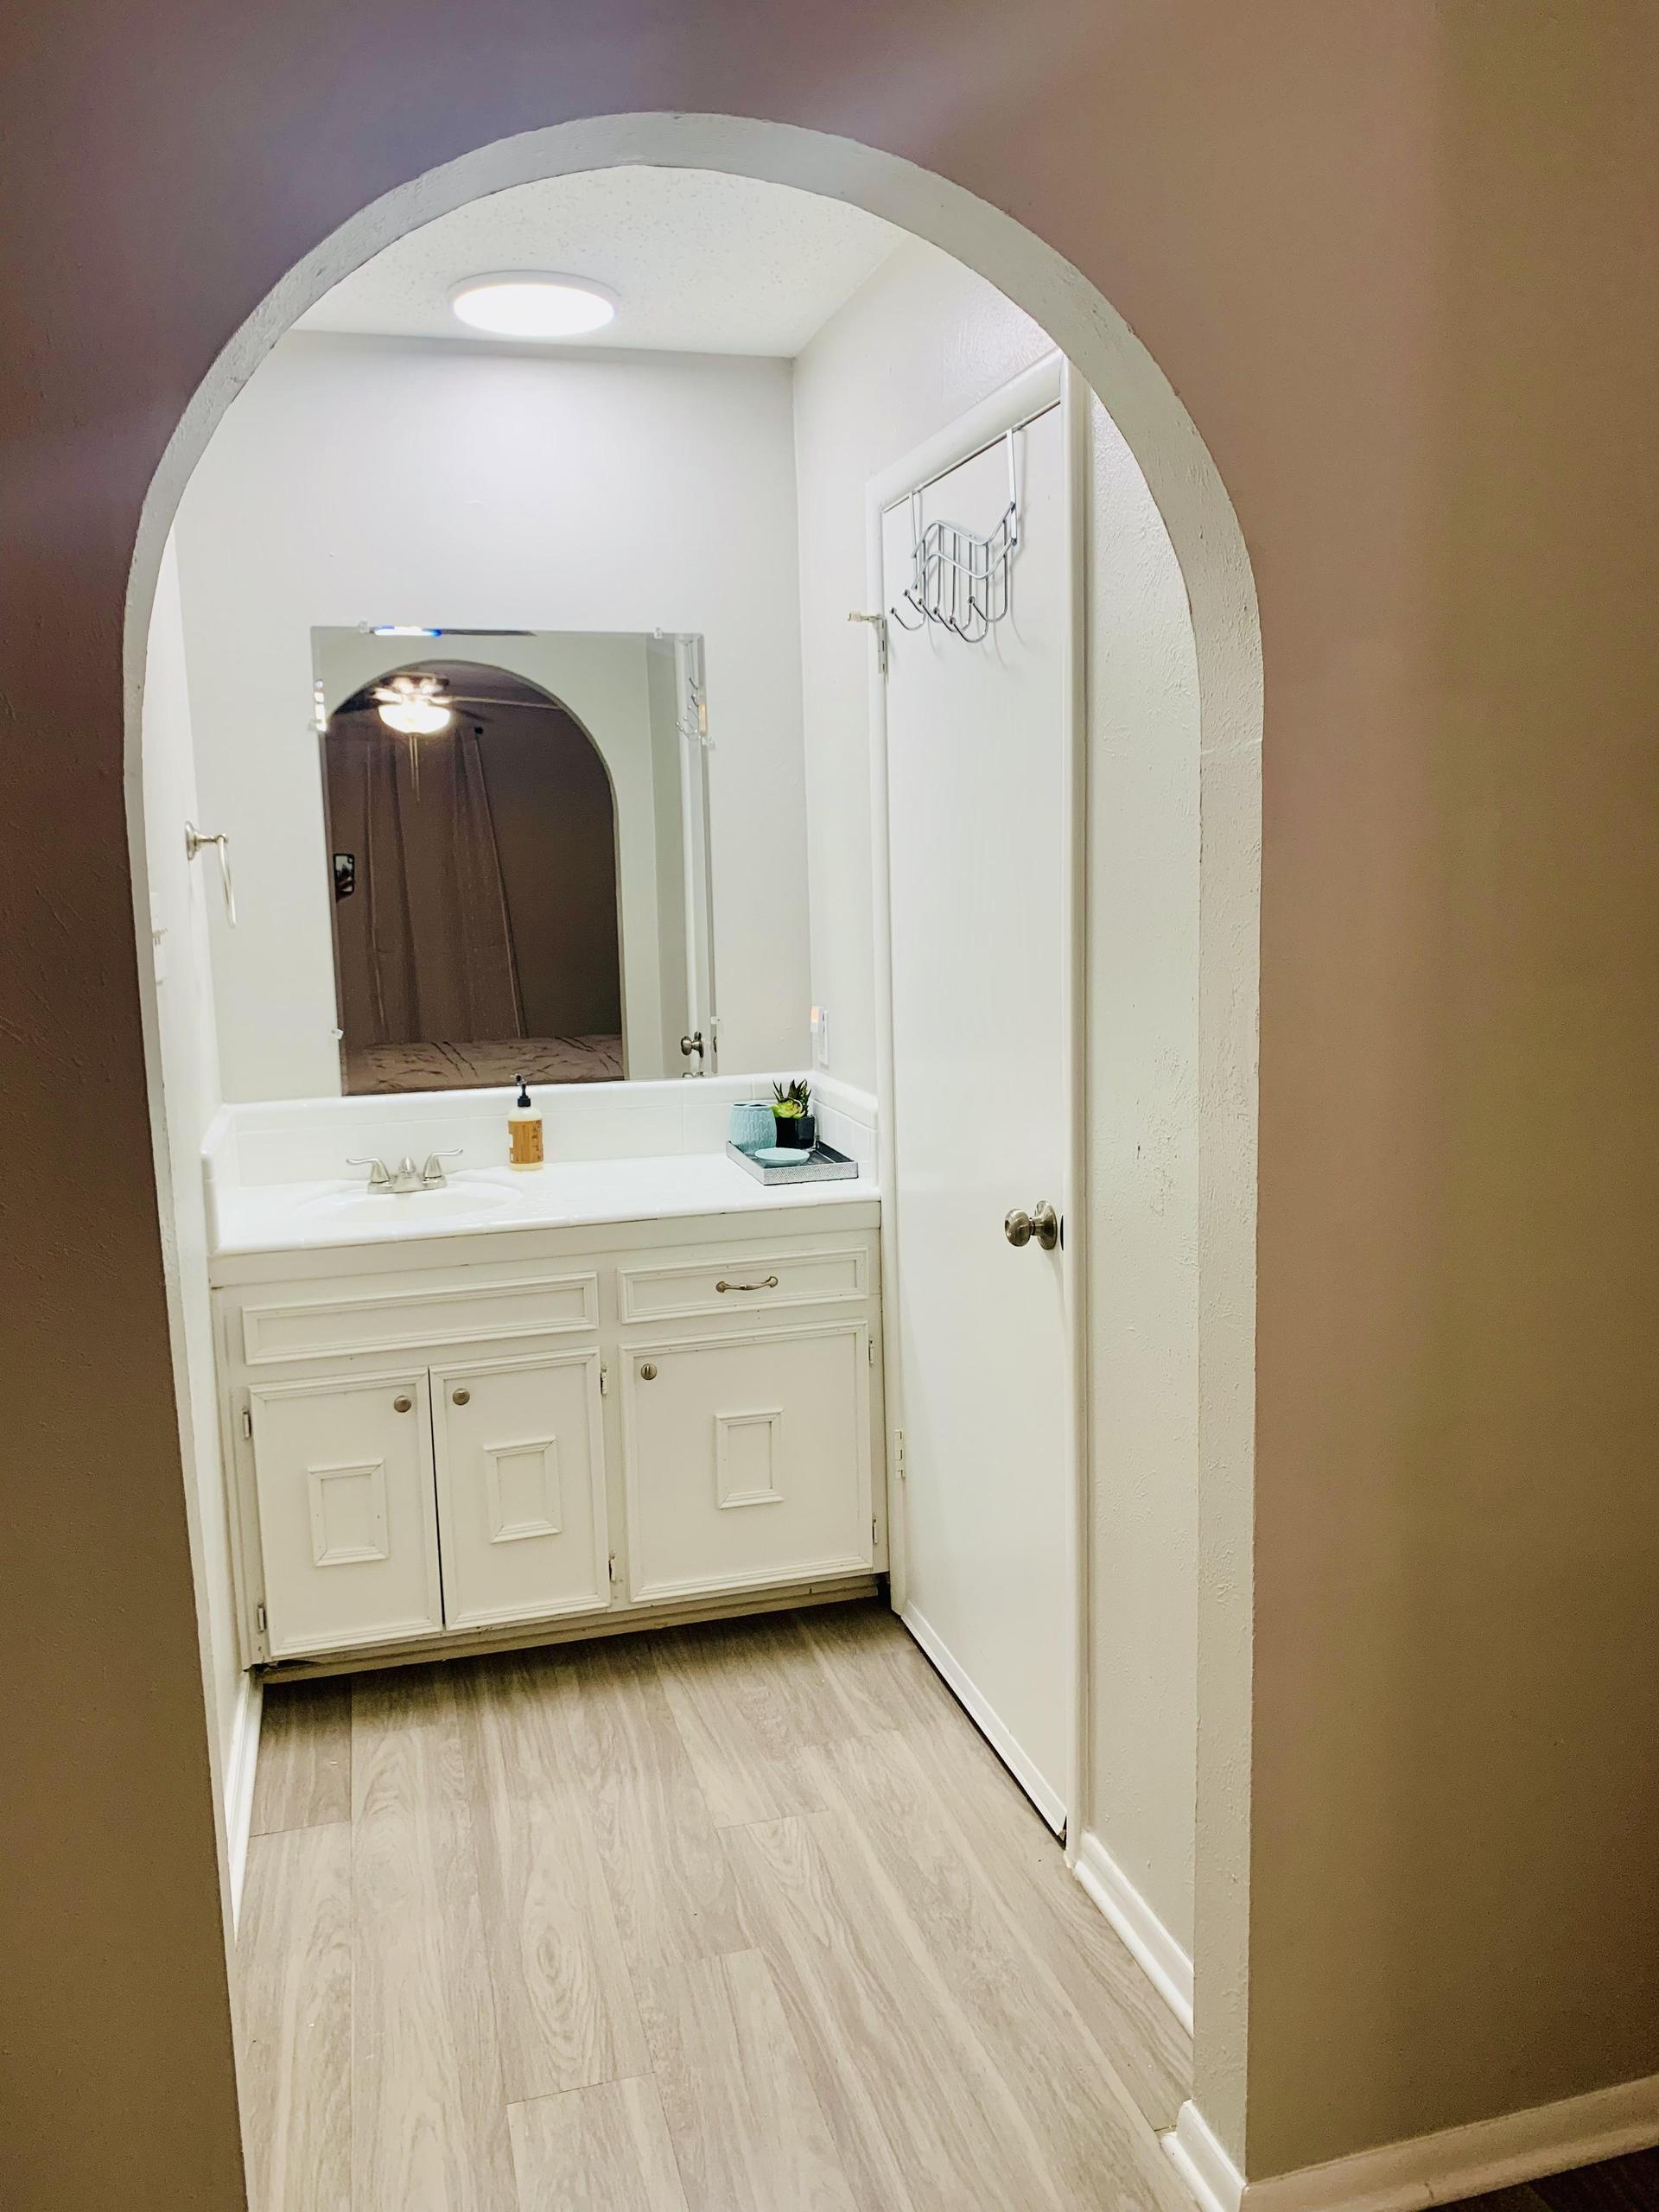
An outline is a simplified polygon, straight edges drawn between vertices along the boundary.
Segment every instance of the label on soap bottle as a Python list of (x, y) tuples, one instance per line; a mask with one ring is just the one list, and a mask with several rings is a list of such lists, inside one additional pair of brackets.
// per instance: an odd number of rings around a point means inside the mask
[(527, 1116), (523, 1118), (509, 1118), (510, 1163), (513, 1167), (530, 1167), (540, 1166), (543, 1161), (543, 1129), (541, 1117)]

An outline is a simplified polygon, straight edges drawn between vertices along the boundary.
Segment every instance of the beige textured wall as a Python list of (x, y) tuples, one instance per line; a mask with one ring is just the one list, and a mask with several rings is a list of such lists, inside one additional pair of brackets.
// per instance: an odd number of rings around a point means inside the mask
[[(231, 2207), (240, 2200), (206, 1738), (146, 1113), (121, 777), (123, 601), (141, 501), (168, 434), (219, 347), (302, 253), (416, 168), (568, 115), (666, 107), (780, 117), (901, 152), (1012, 213), (1089, 274), (1166, 369), (1221, 467), (1251, 549), (1265, 643), (1259, 1383), (1248, 2159), (1253, 2175), (1659, 2068), (1659, 1868), (1653, 1855), (1658, 1294), (1653, 1041), (1659, 1009), (1659, 661), (1650, 646), (1656, 485), (1659, 16), (1645, 1), (1062, 0), (782, 8), (372, 0), (80, 4), (15, 8), (3, 26), (10, 202), (0, 264), (9, 342), (0, 372), (0, 719), (10, 802), (0, 819), (0, 955), (7, 1147), (0, 1795), (0, 2180), (21, 2212)], [(1236, 2037), (1206, 2057), (1205, 1942), (1238, 1993), (1236, 1852), (1211, 1859), (1201, 1770), (1198, 1921), (1200, 2094), (1242, 2142), (1246, 2069)], [(1199, 1681), (1240, 1721), (1240, 1668), (1212, 1649)]]
[[(1370, 569), (1370, 617), (1304, 661), (1295, 616), (1264, 620), (1268, 707), (1264, 878), (1255, 1713), (1249, 2152), (1253, 2173), (1659, 2070), (1659, 1491), (1654, 1482), (1659, 1429), (1659, 680), (1652, 594), (1659, 534), (1659, 164), (1654, 161), (1659, 10), (1595, 3), (1442, 9), (1419, 213), (1426, 269), (1404, 315), (1417, 361), (1408, 442), (1360, 426), (1347, 480), (1388, 471), (1393, 519), (1370, 543), (1357, 513), (1335, 540), (1340, 570)], [(1321, 741), (1274, 747), (1274, 689), (1319, 714)], [(1350, 311), (1386, 345), (1382, 301)]]

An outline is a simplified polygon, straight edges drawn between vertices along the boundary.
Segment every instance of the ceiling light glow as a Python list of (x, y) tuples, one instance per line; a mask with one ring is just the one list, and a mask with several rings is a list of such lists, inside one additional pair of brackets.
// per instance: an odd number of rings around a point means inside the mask
[(588, 281), (525, 272), (471, 277), (451, 293), (451, 308), (458, 319), (472, 327), (497, 335), (531, 340), (556, 340), (585, 335), (610, 323), (617, 311), (614, 299)]
[(400, 734), (410, 735), (438, 734), (447, 728), (451, 719), (450, 709), (435, 703), (411, 702), (405, 703), (381, 705), (378, 709), (379, 718), (390, 728)]
[(374, 690), (379, 718), (389, 728), (406, 736), (436, 734), (448, 728), (454, 713), (439, 678), (428, 674), (416, 677), (400, 674)]

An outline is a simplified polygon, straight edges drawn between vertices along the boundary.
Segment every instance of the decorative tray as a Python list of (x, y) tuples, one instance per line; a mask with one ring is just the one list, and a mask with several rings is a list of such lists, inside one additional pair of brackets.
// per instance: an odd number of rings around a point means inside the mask
[(767, 1185), (791, 1185), (856, 1178), (860, 1171), (856, 1161), (821, 1142), (787, 1165), (773, 1165), (760, 1160), (739, 1147), (728, 1142), (727, 1154), (756, 1179)]

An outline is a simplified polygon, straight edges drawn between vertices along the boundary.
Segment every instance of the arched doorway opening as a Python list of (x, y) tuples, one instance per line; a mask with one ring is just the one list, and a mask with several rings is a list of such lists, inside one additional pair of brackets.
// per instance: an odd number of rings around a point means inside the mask
[[(323, 739), (325, 816), (327, 827), (343, 1093), (350, 1095), (498, 1086), (518, 1075), (531, 1083), (606, 1081), (626, 1076), (615, 795), (601, 751), (567, 706), (523, 676), (485, 664), (432, 658), (391, 669), (332, 709)], [(429, 696), (448, 719), (435, 731), (399, 730), (400, 702), (384, 695), (407, 687)]]
[[(1248, 1859), (1248, 1659), (1253, 1377), (1256, 954), (1259, 846), (1260, 653), (1249, 563), (1226, 493), (1193, 425), (1154, 363), (1096, 289), (1039, 239), (973, 196), (904, 162), (842, 139), (740, 118), (650, 116), (595, 118), (493, 144), (385, 197), (334, 234), (277, 288), (225, 353), (187, 412), (150, 491), (134, 563), (128, 626), (130, 756), (137, 765), (146, 637), (164, 539), (188, 475), (236, 391), (277, 337), (341, 275), (434, 214), (529, 179), (642, 162), (763, 178), (861, 205), (957, 257), (1041, 322), (1097, 396), (1143, 478), (1173, 547), (1191, 613), (1199, 714), (1196, 764), (1204, 849), (1192, 976), (1198, 1041), (1196, 1081), (1201, 1198), (1197, 1229), (1198, 1680), (1205, 1698), (1205, 1651), (1217, 1656), (1209, 1701), (1198, 1719), (1197, 1787), (1204, 1838), (1195, 1893), (1193, 1952), (1217, 1998), (1208, 2016), (1219, 2037), (1236, 2031), (1244, 1948)], [(153, 988), (146, 984), (153, 1097), (159, 1126), (166, 1116)], [(1090, 1619), (1090, 1530), (1079, 1544), (1080, 1621)], [(132, 823), (136, 872), (143, 898), (145, 837), (140, 807)], [(168, 1286), (181, 1332), (185, 1290), (175, 1279)]]

